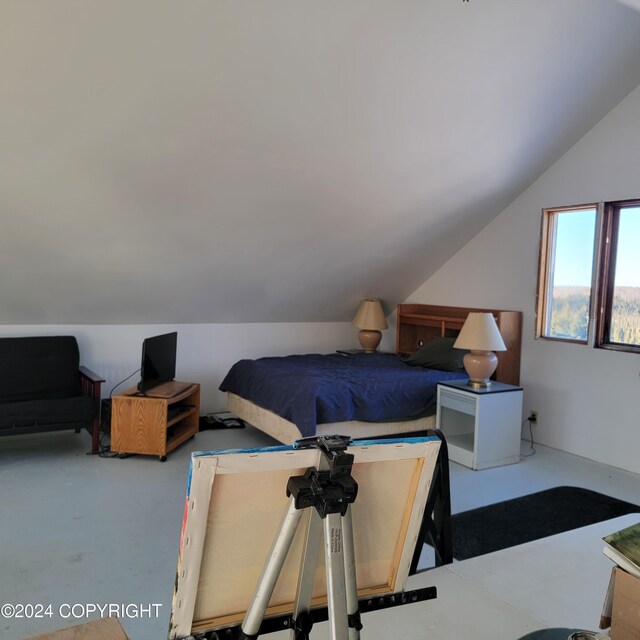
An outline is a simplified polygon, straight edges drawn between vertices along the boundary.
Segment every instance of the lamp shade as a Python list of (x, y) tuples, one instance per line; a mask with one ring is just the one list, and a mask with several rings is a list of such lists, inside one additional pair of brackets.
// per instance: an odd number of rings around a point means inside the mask
[(492, 313), (470, 312), (460, 332), (453, 348), (483, 351), (505, 351), (507, 350)]
[(353, 325), (360, 329), (358, 337), (363, 351), (367, 353), (371, 353), (375, 352), (381, 340), (382, 335), (381, 331), (388, 328), (388, 327), (380, 301), (377, 299), (365, 299), (362, 302), (353, 320)]
[(362, 302), (353, 320), (353, 325), (358, 328), (364, 330), (375, 330), (379, 331), (389, 328), (380, 302), (378, 299), (365, 299)]

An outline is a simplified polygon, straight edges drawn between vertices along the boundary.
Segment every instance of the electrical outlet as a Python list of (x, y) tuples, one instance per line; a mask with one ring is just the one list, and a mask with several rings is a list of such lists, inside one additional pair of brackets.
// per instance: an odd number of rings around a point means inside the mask
[(537, 423), (538, 416), (538, 412), (534, 410), (531, 410), (530, 413), (528, 420), (532, 423)]

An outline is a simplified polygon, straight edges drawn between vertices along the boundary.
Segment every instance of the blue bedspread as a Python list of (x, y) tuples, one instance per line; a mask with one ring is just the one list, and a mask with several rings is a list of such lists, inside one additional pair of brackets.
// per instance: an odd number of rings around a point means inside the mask
[(425, 414), (436, 398), (436, 386), (438, 381), (467, 378), (465, 372), (448, 372), (407, 365), (395, 354), (366, 354), (344, 355), (336, 353), (327, 355), (313, 354), (263, 358), (255, 360), (242, 360), (233, 365), (220, 387), (221, 391), (231, 392), (275, 413), (297, 425), (303, 436), (314, 435), (317, 424), (355, 420), (376, 422), (417, 418)]

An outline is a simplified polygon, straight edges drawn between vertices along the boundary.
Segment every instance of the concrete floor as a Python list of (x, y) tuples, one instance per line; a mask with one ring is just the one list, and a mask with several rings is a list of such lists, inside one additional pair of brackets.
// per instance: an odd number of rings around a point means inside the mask
[[(120, 616), (122, 624), (131, 640), (157, 640), (166, 639), (190, 456), (190, 451), (273, 445), (274, 441), (253, 429), (204, 431), (173, 453), (164, 464), (154, 457), (134, 456), (124, 459), (109, 459), (85, 454), (90, 448), (89, 435), (66, 432), (0, 439), (0, 604), (44, 605), (43, 617), (0, 617), (0, 640), (17, 640), (99, 617), (97, 613), (86, 615), (86, 605), (138, 605), (131, 613), (145, 607), (153, 613), (140, 618)], [(455, 464), (451, 465), (452, 503), (454, 513), (563, 484), (589, 488), (640, 504), (640, 476), (536, 445), (537, 455), (522, 459), (520, 464), (475, 472)], [(528, 443), (523, 443), (523, 453), (528, 453)]]

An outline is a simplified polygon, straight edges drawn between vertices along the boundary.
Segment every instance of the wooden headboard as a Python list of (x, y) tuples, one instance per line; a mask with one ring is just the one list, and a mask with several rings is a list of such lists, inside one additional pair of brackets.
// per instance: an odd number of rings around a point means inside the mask
[(409, 355), (435, 337), (453, 337), (457, 336), (469, 312), (493, 313), (507, 350), (503, 352), (497, 352), (498, 364), (493, 378), (498, 381), (519, 386), (522, 324), (522, 313), (515, 311), (441, 306), (418, 304), (399, 304), (397, 308), (397, 329), (396, 350), (398, 354)]

